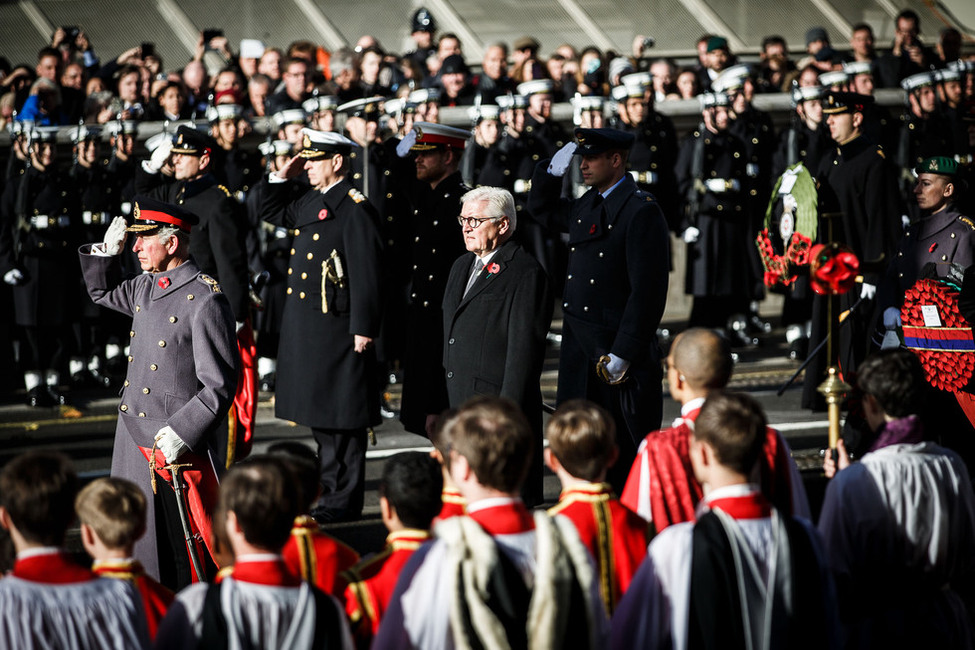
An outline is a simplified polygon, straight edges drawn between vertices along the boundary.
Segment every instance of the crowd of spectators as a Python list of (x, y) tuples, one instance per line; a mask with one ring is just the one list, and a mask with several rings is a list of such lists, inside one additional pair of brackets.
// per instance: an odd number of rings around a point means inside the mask
[(910, 74), (943, 67), (961, 57), (961, 33), (952, 27), (943, 28), (932, 46), (921, 40), (919, 15), (908, 9), (897, 14), (895, 35), (889, 49), (878, 49), (870, 23), (854, 24), (845, 49), (821, 26), (807, 30), (801, 55), (778, 34), (763, 38), (758, 58), (736, 54), (722, 35), (703, 34), (696, 43), (697, 60), (679, 62), (669, 57), (652, 58), (653, 39), (635, 36), (630, 53), (561, 44), (545, 56), (537, 39), (527, 36), (488, 45), (475, 74), (465, 56), (461, 39), (455, 33), (438, 33), (436, 23), (424, 8), (414, 14), (411, 36), (415, 49), (400, 55), (387, 49), (374, 36), (362, 35), (352, 47), (329, 51), (310, 40), (296, 40), (282, 49), (254, 39), (242, 39), (236, 52), (222, 32), (201, 31), (195, 52), (188, 62), (165, 62), (151, 43), (143, 43), (107, 60), (98, 54), (84, 29), (58, 28), (34, 61), (13, 63), (0, 55), (0, 127), (15, 119), (46, 125), (102, 123), (118, 119), (160, 121), (204, 117), (206, 107), (227, 102), (246, 106), (246, 117), (262, 117), (286, 108), (296, 108), (312, 94), (337, 95), (342, 102), (369, 96), (403, 96), (418, 88), (438, 88), (445, 106), (493, 103), (497, 96), (513, 92), (519, 83), (539, 79), (552, 79), (554, 102), (567, 101), (577, 94), (609, 97), (611, 88), (627, 73), (646, 70), (653, 75), (655, 100), (690, 99), (707, 90), (718, 73), (744, 60), (754, 64), (757, 74), (756, 92), (787, 92), (794, 82), (801, 86), (817, 85), (819, 74), (840, 70), (850, 62), (870, 62), (876, 87), (896, 87)]

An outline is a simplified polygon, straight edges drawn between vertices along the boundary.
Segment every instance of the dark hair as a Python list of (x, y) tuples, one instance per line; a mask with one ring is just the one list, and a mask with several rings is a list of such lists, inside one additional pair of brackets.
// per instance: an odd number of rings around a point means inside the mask
[(718, 463), (738, 473), (746, 476), (750, 475), (759, 457), (766, 438), (767, 420), (758, 402), (748, 394), (719, 391), (709, 394), (695, 422), (693, 437), (698, 441), (708, 443), (714, 451)]
[(854, 24), (851, 30), (851, 34), (856, 32), (865, 30), (871, 33), (871, 37), (874, 34), (872, 26), (865, 22), (860, 22), (855, 24)]
[(379, 486), (379, 496), (385, 497), (405, 526), (428, 531), (433, 520), (439, 513), (442, 507), (443, 478), (439, 463), (426, 452), (403, 452), (390, 457), (385, 463)]
[(218, 515), (221, 520), (230, 512), (234, 512), (245, 539), (248, 543), (271, 552), (278, 552), (289, 539), (293, 523), (299, 512), (300, 491), (287, 465), (282, 459), (269, 456), (259, 456), (235, 465), (229, 470), (221, 482)]
[(320, 480), (319, 461), (317, 455), (311, 448), (304, 444), (296, 441), (282, 441), (273, 444), (267, 448), (267, 455), (279, 459), (285, 463), (291, 472), (300, 490), (299, 510), (304, 514), (309, 511), (320, 490)]
[(761, 49), (763, 53), (769, 45), (782, 45), (783, 47), (787, 47), (786, 41), (782, 36), (778, 35), (770, 35), (763, 38), (761, 44)]
[(592, 482), (607, 469), (616, 444), (614, 421), (606, 410), (595, 403), (580, 399), (568, 401), (560, 405), (547, 424), (546, 435), (551, 450), (565, 470), (574, 477)]
[(914, 22), (919, 32), (920, 32), (920, 19), (918, 14), (914, 10), (907, 8), (905, 8), (898, 13), (895, 18), (895, 22), (901, 19), (906, 19), (910, 20)]
[(509, 399), (490, 396), (478, 396), (467, 401), (449, 423), (448, 434), (452, 449), (466, 459), (479, 483), (483, 486), (507, 493), (517, 493), (524, 481), (534, 451), (534, 442), (528, 421), (515, 403)]
[(61, 55), (57, 49), (48, 46), (42, 48), (38, 51), (37, 60), (38, 62), (45, 57), (52, 56), (58, 59), (60, 66), (61, 59)]
[(74, 503), (79, 487), (79, 481), (68, 457), (58, 452), (42, 451), (31, 451), (16, 457), (0, 471), (0, 505), (6, 509), (14, 525), (27, 542), (49, 546), (58, 546), (63, 543), (65, 534), (74, 517)]
[(922, 367), (915, 353), (902, 349), (880, 350), (867, 358), (857, 369), (857, 384), (862, 392), (873, 396), (887, 415), (896, 418), (904, 417), (917, 413), (921, 405), (921, 400), (926, 389), (926, 384)]

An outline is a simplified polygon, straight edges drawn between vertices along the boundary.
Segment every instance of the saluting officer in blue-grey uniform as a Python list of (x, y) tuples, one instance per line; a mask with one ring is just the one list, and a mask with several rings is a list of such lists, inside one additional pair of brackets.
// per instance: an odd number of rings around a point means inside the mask
[[(98, 305), (132, 316), (128, 370), (119, 405), (111, 474), (137, 483), (147, 496), (146, 534), (136, 543), (135, 556), (149, 574), (174, 589), (189, 584), (192, 575), (174, 493), (166, 474), (157, 477), (155, 496), (150, 485), (149, 459), (152, 451), (158, 467), (177, 461), (191, 465), (183, 469), (191, 528), (208, 577), (213, 578), (210, 520), (217, 499), (217, 468), (225, 467), (228, 447), (227, 414), (236, 392), (239, 359), (232, 308), (216, 281), (203, 273), (189, 254), (189, 232), (198, 221), (195, 215), (177, 206), (137, 196), (133, 208), (134, 223), (127, 228), (123, 217), (115, 217), (101, 244), (84, 244), (80, 250), (81, 266), (91, 299)], [(128, 230), (137, 236), (133, 248), (145, 273), (123, 282), (119, 258)]]
[[(373, 342), (380, 330), (382, 298), (380, 286), (382, 245), (376, 210), (348, 178), (354, 142), (340, 134), (304, 129), (302, 151), (269, 178), (260, 215), (271, 224), (293, 229), (294, 240), (291, 254), (277, 365), (276, 416), (310, 427), (318, 446), (323, 495), (312, 513), (321, 523), (358, 519), (363, 508), (367, 428), (380, 422), (377, 366)], [(286, 181), (300, 175), (304, 168), (312, 186), (295, 199)]]
[[(613, 129), (579, 129), (575, 131), (577, 142), (565, 146), (550, 161), (541, 161), (533, 174), (528, 213), (551, 230), (568, 232), (569, 253), (563, 301), (563, 333), (559, 369), (558, 403), (579, 397), (593, 400), (614, 414), (620, 457), (607, 478), (617, 492), (621, 491), (640, 439), (660, 426), (662, 403), (660, 352), (656, 332), (665, 308), (669, 268), (669, 234), (666, 220), (653, 196), (641, 191), (627, 171), (627, 153), (634, 140), (633, 134)], [(562, 179), (574, 153), (580, 153), (582, 178), (591, 189), (579, 199), (560, 199)]]

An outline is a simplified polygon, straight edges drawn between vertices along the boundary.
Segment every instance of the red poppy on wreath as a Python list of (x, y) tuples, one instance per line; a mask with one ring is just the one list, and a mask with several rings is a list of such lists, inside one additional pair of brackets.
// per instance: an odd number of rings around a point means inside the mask
[(158, 286), (163, 289), (165, 289), (169, 287), (171, 283), (171, 279), (167, 277), (163, 277), (158, 280)]
[(494, 275), (500, 271), (500, 267), (498, 263), (494, 262), (494, 263), (489, 264), (486, 268), (488, 275)]
[[(961, 313), (958, 304), (959, 290), (945, 282), (929, 279), (921, 279), (905, 293), (901, 314), (904, 345), (918, 355), (928, 383), (942, 391), (955, 392), (968, 390), (975, 372), (975, 341), (971, 326)], [(932, 310), (938, 314), (936, 319), (932, 317)]]
[(814, 291), (822, 295), (839, 294), (848, 292), (854, 285), (859, 269), (859, 260), (851, 250), (844, 245), (833, 243), (828, 244), (818, 244), (811, 249), (809, 254), (810, 266), (810, 284)]

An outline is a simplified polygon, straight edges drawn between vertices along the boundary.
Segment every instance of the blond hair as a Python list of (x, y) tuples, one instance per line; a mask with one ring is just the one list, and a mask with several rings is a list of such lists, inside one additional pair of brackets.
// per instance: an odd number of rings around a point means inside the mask
[(107, 477), (95, 480), (80, 491), (75, 500), (75, 509), (80, 522), (90, 527), (105, 546), (113, 550), (125, 548), (132, 545), (145, 532), (147, 499), (138, 486), (128, 480), (112, 477)]

